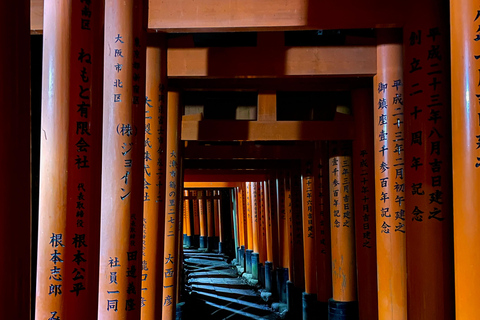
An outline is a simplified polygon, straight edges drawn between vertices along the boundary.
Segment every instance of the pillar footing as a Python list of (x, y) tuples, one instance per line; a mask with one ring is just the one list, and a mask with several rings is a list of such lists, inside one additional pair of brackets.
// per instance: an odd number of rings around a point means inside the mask
[(344, 301), (336, 301), (332, 299), (329, 299), (328, 304), (328, 320), (358, 320), (358, 302), (356, 301), (342, 302)]
[(223, 253), (222, 242), (218, 242), (218, 253)]
[(259, 280), (259, 268), (260, 270), (259, 263), (259, 253), (254, 252), (251, 256), (251, 262), (252, 268), (251, 266), (252, 274), (252, 278), (255, 280)]
[(199, 248), (202, 249), (207, 249), (208, 244), (207, 237), (205, 236), (200, 236), (199, 243)]
[(272, 287), (273, 281), (273, 263), (266, 260), (264, 269), (265, 271), (265, 276), (264, 274), (265, 280), (265, 290), (269, 292), (273, 293)]
[(247, 248), (245, 257), (246, 259), (246, 267), (245, 272), (248, 273), (252, 273), (252, 256), (253, 250)]
[(302, 294), (302, 304), (303, 316), (303, 320), (309, 320), (318, 319), (317, 310), (317, 295), (315, 294), (311, 294), (304, 292)]

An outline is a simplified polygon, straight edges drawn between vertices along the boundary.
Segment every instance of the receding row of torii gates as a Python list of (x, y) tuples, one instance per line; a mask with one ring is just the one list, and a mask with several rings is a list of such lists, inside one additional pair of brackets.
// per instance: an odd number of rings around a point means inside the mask
[[(165, 35), (146, 36), (145, 7), (141, 1), (123, 0), (91, 1), (45, 1), (38, 239), (31, 239), (30, 130), (29, 117), (30, 57), (29, 0), (0, 1), (0, 27), (8, 47), (1, 51), (0, 90), (3, 101), (0, 147), (4, 150), (15, 150), (15, 154), (1, 157), (0, 164), (4, 171), (0, 199), (3, 208), (0, 253), (4, 260), (0, 275), (2, 319), (30, 319), (31, 284), (35, 281), (35, 316), (36, 320), (109, 319), (173, 319), (179, 300), (183, 185), (180, 92), (167, 84)], [(377, 72), (372, 90), (353, 90), (352, 99), (357, 135), (352, 142), (317, 143), (316, 157), (296, 168), (280, 171), (272, 179), (245, 184), (235, 190), (234, 218), (239, 261), (256, 277), (256, 261), (277, 272), (270, 288), (279, 280), (280, 297), (285, 292), (305, 291), (306, 307), (327, 302), (331, 313), (344, 311), (353, 318), (358, 309), (360, 319), (478, 319), (476, 300), (480, 292), (480, 251), (475, 249), (480, 242), (479, 193), (480, 185), (480, 76), (480, 9), (476, 1), (452, 1), (449, 20), (443, 6), (420, 1), (416, 6), (417, 17), (403, 27), (403, 38), (393, 29), (377, 29)], [(38, 246), (36, 279), (30, 280), (31, 245)]]

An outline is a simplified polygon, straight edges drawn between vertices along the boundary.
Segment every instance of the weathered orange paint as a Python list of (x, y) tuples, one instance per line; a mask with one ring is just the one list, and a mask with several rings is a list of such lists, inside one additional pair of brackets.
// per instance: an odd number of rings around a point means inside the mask
[(302, 209), (303, 231), (304, 260), (305, 292), (309, 294), (314, 294), (317, 292), (316, 283), (316, 269), (315, 240), (316, 236), (315, 231), (315, 192), (314, 185), (315, 187), (313, 172), (313, 162), (307, 160), (302, 162)]
[(377, 34), (377, 74), (374, 86), (374, 130), (375, 179), (377, 259), (379, 319), (407, 319), (407, 287), (405, 233), (405, 221), (400, 218), (405, 207), (404, 176), (404, 164), (406, 160), (404, 155), (403, 92), (403, 86), (394, 85), (403, 82), (403, 72), (402, 41), (401, 34), (394, 29), (378, 29)]
[(478, 2), (470, 0), (465, 1), (451, 1), (450, 6), (451, 57), (452, 131), (453, 200), (455, 296), (456, 319), (473, 319), (478, 317), (477, 299), (480, 294), (480, 277), (478, 270), (480, 263), (480, 252), (472, 247), (480, 241), (478, 211), (480, 204), (480, 199), (478, 195), (480, 176), (480, 152), (476, 149), (478, 145), (478, 136), (480, 135), (478, 114), (480, 110), (477, 96), (480, 92), (478, 85), (478, 71), (480, 67), (480, 60), (475, 59), (479, 52), (478, 33)]
[(236, 191), (237, 196), (236, 201), (238, 217), (238, 243), (239, 247), (244, 246), (245, 246), (245, 233), (244, 222), (243, 201), (243, 195), (242, 188), (237, 186)]
[(180, 220), (181, 182), (181, 155), (180, 132), (181, 111), (180, 102), (180, 93), (176, 91), (169, 91), (167, 97), (167, 120), (166, 167), (168, 172), (166, 182), (165, 225), (164, 268), (164, 279), (162, 319), (167, 320), (171, 320), (175, 319), (176, 302), (177, 286), (177, 279), (179, 276), (176, 269), (181, 260), (180, 259), (178, 246), (181, 242), (180, 235), (181, 225), (179, 225)]
[(144, 151), (145, 155), (144, 166), (149, 169), (144, 174), (144, 201), (142, 251), (142, 290), (141, 315), (142, 319), (154, 320), (160, 317), (162, 312), (163, 274), (163, 257), (165, 225), (165, 183), (158, 183), (158, 181), (165, 181), (165, 167), (160, 165), (165, 163), (165, 122), (166, 107), (165, 103), (166, 67), (166, 37), (158, 37), (148, 39), (147, 45), (146, 92), (146, 98), (145, 137)]
[(329, 181), (328, 150), (328, 142), (315, 142), (314, 164), (315, 200), (314, 199), (315, 209), (315, 232), (317, 236), (315, 244), (316, 250), (317, 300), (326, 304), (332, 296), (332, 275), (331, 252), (330, 221)]
[(374, 173), (373, 122), (373, 112), (372, 108), (373, 94), (370, 89), (357, 89), (352, 92), (352, 105), (356, 121), (356, 126), (357, 136), (353, 143), (353, 161), (354, 197), (355, 201), (354, 206), (356, 240), (356, 256), (357, 258), (359, 318), (360, 320), (378, 319), (377, 281), (376, 239), (375, 228), (375, 193)]
[(246, 205), (247, 214), (246, 215), (247, 238), (247, 242), (246, 249), (250, 249), (253, 250), (254, 243), (253, 245), (254, 238), (253, 240), (252, 223), (253, 219), (252, 212), (252, 206), (251, 187), (251, 183), (246, 181), (245, 185)]
[(330, 142), (329, 158), (330, 194), (330, 216), (332, 264), (333, 301), (357, 301), (357, 294), (355, 250), (355, 234), (353, 210), (353, 189), (351, 155), (351, 144), (346, 142)]
[(266, 256), (267, 261), (274, 263), (274, 250), (273, 243), (275, 242), (273, 236), (273, 227), (272, 214), (273, 210), (271, 202), (272, 200), (271, 195), (271, 191), (270, 180), (264, 182), (264, 188), (265, 210), (265, 236)]

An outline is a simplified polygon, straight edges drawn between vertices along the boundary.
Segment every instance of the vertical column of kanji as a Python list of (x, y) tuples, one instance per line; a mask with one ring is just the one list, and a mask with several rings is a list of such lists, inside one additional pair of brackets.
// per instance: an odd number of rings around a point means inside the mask
[[(217, 197), (216, 202), (216, 214), (218, 222), (217, 221), (218, 231), (218, 240), (219, 238), (218, 247), (219, 253), (223, 252), (222, 244), (224, 239), (223, 238), (223, 227), (224, 229), (222, 218), (222, 194), (220, 190), (217, 190), (216, 193)], [(238, 211), (236, 211), (235, 213), (237, 217), (238, 215)], [(238, 224), (236, 224), (236, 227), (238, 231)], [(234, 190), (231, 191), (234, 192)]]
[(293, 275), (293, 282), (296, 288), (303, 292), (305, 284), (304, 267), (303, 233), (302, 214), (302, 190), (301, 167), (301, 162), (297, 162), (293, 167), (291, 179), (292, 215), (292, 239)]
[(401, 36), (396, 30), (379, 29), (377, 35), (377, 79), (375, 85), (374, 117), (375, 125), (374, 139), (375, 169), (376, 230), (377, 240), (377, 258), (379, 319), (406, 319), (407, 315), (406, 269), (405, 229), (404, 212), (405, 207), (404, 154), (403, 95), (403, 68)]
[(291, 179), (291, 174), (290, 170), (284, 170), (284, 207), (285, 217), (283, 221), (284, 222), (283, 235), (283, 251), (284, 267), (288, 269), (288, 280), (293, 281), (293, 264), (292, 253), (293, 241), (292, 208), (292, 202)]
[(478, 271), (480, 264), (480, 252), (473, 247), (480, 242), (478, 211), (480, 204), (480, 199), (478, 195), (480, 187), (480, 73), (480, 9), (477, 1), (469, 0), (465, 1), (452, 1), (450, 5), (451, 49), (452, 117), (452, 164), (453, 168), (454, 252), (456, 319), (468, 319), (478, 317), (477, 298), (480, 294), (480, 275)]
[(270, 222), (269, 227), (271, 234), (271, 248), (272, 248), (271, 252), (272, 256), (267, 259), (271, 259), (272, 264), (272, 269), (279, 267), (279, 256), (278, 237), (279, 239), (278, 230), (278, 225), (277, 202), (278, 204), (277, 198), (276, 179), (274, 174), (272, 178), (268, 180), (268, 193), (270, 213), (270, 218), (271, 218)]
[(137, 319), (140, 315), (141, 287), (141, 252), (140, 230), (142, 226), (143, 196), (143, 171), (145, 122), (144, 117), (144, 92), (145, 44), (144, 34), (145, 30), (144, 7), (142, 2), (107, 0), (105, 10), (104, 103), (103, 143), (101, 224), (99, 297), (98, 317), (104, 319)]
[(328, 146), (327, 142), (315, 142), (314, 161), (313, 171), (314, 169), (315, 197), (314, 202), (315, 210), (316, 258), (317, 290), (317, 299), (321, 304), (321, 308), (320, 313), (326, 317), (328, 299), (332, 298), (332, 275), (331, 252), (330, 221), (329, 181), (328, 150)]
[(335, 141), (330, 143), (329, 157), (330, 195), (330, 204), (332, 263), (333, 298), (329, 300), (329, 315), (333, 316), (344, 313), (347, 319), (356, 319), (357, 309), (356, 301), (357, 299), (357, 292), (355, 250), (355, 233), (353, 212), (352, 176), (351, 153), (351, 144), (348, 142), (339, 142)]
[(265, 235), (266, 257), (266, 261), (273, 263), (273, 241), (274, 241), (272, 233), (272, 218), (271, 193), (270, 181), (264, 181), (264, 186), (263, 193), (264, 191), (265, 214)]
[(144, 125), (144, 80), (145, 54), (143, 8), (142, 2), (107, 0), (105, 10), (104, 102), (101, 218), (100, 267), (98, 317), (104, 319), (137, 319), (140, 315), (141, 281), (141, 243), (139, 235), (142, 226), (143, 192)]
[(315, 231), (315, 219), (314, 210), (315, 206), (314, 201), (314, 187), (313, 164), (312, 160), (302, 160), (302, 211), (303, 229), (304, 263), (305, 290), (303, 293), (303, 319), (310, 319), (314, 314), (317, 288), (316, 287), (316, 255), (315, 240), (316, 236)]
[(167, 119), (166, 156), (166, 188), (165, 197), (166, 201), (165, 206), (165, 233), (164, 256), (163, 262), (164, 268), (163, 288), (162, 319), (169, 320), (175, 319), (176, 303), (177, 278), (176, 266), (180, 263), (179, 257), (177, 255), (177, 241), (180, 236), (178, 226), (180, 215), (179, 211), (180, 207), (179, 203), (180, 199), (181, 186), (180, 173), (181, 168), (180, 159), (181, 155), (180, 144), (180, 122), (181, 118), (180, 113), (180, 93), (176, 91), (169, 91), (167, 98)]
[(243, 214), (244, 216), (243, 207), (243, 193), (241, 188), (237, 186), (236, 191), (237, 189), (237, 202), (238, 224), (238, 228), (237, 226), (238, 232), (238, 243), (239, 247), (244, 246), (245, 246), (245, 239), (244, 232), (245, 234), (244, 223), (244, 219)]
[(450, 116), (450, 76), (448, 6), (445, 2), (432, 0), (415, 3), (417, 10), (411, 10), (404, 32), (405, 57), (404, 61), (405, 73), (405, 151), (407, 164), (405, 168), (406, 188), (406, 222), (408, 233), (406, 241), (407, 259), (408, 319), (423, 319), (427, 317), (442, 319), (454, 319), (454, 290), (452, 234), (451, 169), (450, 161), (451, 155)]
[(258, 208), (257, 189), (257, 182), (251, 182), (250, 185), (250, 193), (251, 191), (250, 197), (252, 217), (252, 232), (253, 246), (252, 248), (255, 253), (259, 253), (259, 238), (260, 228), (259, 224), (260, 224)]
[(143, 206), (144, 210), (143, 221), (142, 252), (142, 268), (141, 315), (142, 319), (156, 319), (160, 317), (162, 311), (163, 273), (163, 250), (165, 226), (165, 203), (164, 199), (165, 191), (165, 127), (166, 101), (165, 97), (166, 73), (166, 40), (164, 36), (158, 34), (148, 39), (146, 54), (146, 88), (145, 121), (144, 164), (144, 189)]
[(352, 102), (354, 111), (356, 128), (357, 133), (353, 145), (353, 160), (355, 227), (356, 235), (356, 253), (357, 258), (359, 317), (361, 319), (377, 319), (378, 315), (377, 290), (377, 273), (375, 223), (374, 169), (373, 126), (373, 111), (371, 107), (373, 98), (372, 92), (367, 89), (359, 89), (352, 91)]
[(200, 230), (199, 211), (197, 195), (197, 191), (193, 190), (189, 192), (189, 193), (192, 198), (193, 219), (193, 231), (192, 246), (197, 247), (198, 249), (199, 245)]
[(260, 229), (259, 233), (260, 237), (259, 242), (259, 261), (262, 265), (263, 264), (265, 263), (267, 254), (266, 255), (266, 251), (265, 218), (265, 209), (264, 186), (264, 182), (262, 181), (258, 183), (259, 214), (260, 224)]
[(279, 292), (280, 301), (286, 302), (286, 282), (288, 279), (288, 268), (289, 264), (288, 257), (286, 252), (288, 248), (288, 235), (286, 235), (285, 227), (287, 223), (287, 221), (285, 206), (285, 185), (284, 172), (278, 169), (276, 177), (277, 206), (278, 236), (278, 249), (279, 262), (277, 272), (277, 289)]
[[(68, 317), (74, 319), (94, 317), (96, 313), (96, 307), (91, 298), (97, 294), (97, 259), (98, 253), (99, 195), (95, 188), (98, 183), (100, 160), (99, 143), (93, 139), (101, 133), (101, 99), (91, 94), (100, 95), (99, 85), (93, 88), (94, 77), (99, 75), (98, 70), (93, 67), (92, 61), (99, 67), (100, 56), (93, 53), (94, 43), (101, 24), (101, 3), (83, 3), (79, 0), (60, 3), (45, 2), (44, 19), (51, 22), (45, 27), (44, 58), (44, 82), (42, 102), (42, 129), (44, 133), (41, 143), (41, 166), (38, 253), (36, 311), (36, 318), (53, 318)], [(69, 305), (84, 306), (74, 314)]]
[[(1, 266), (0, 287), (4, 290), (0, 304), (2, 312), (2, 318), (24, 320), (30, 319), (31, 259), (31, 200), (30, 127), (30, 1), (1, 1), (0, 6), (0, 27), (3, 31), (2, 40), (6, 44), (0, 55), (0, 93), (3, 101), (1, 115), (4, 120), (1, 127), (0, 149), (4, 152), (0, 160), (0, 166), (5, 169), (2, 174), (2, 183), (0, 187), (0, 201), (2, 208), (2, 222), (0, 228), (0, 256), (5, 258)], [(43, 280), (48, 281), (50, 264), (49, 260), (50, 256), (48, 251), (42, 262), (44, 270)], [(47, 237), (51, 235), (47, 233), (43, 240), (47, 249), (53, 252)], [(52, 314), (45, 313), (46, 319)], [(43, 295), (49, 295), (47, 290)]]
[(188, 247), (192, 246), (191, 245), (192, 233), (191, 225), (192, 227), (192, 222), (191, 218), (192, 216), (190, 208), (190, 201), (189, 192), (188, 190), (184, 190), (184, 199), (185, 219), (185, 224), (184, 229), (186, 230), (185, 235), (186, 233), (186, 237), (184, 240), (184, 245)]
[(200, 234), (199, 243), (199, 248), (206, 249), (207, 247), (207, 240), (206, 225), (207, 221), (205, 209), (204, 198), (204, 191), (202, 190), (198, 190), (197, 192), (199, 219)]
[(252, 220), (252, 215), (251, 194), (251, 183), (246, 181), (245, 186), (246, 210), (247, 222), (246, 224), (247, 228), (247, 244), (246, 248), (250, 250), (253, 250), (253, 241), (252, 224), (253, 218)]
[(211, 251), (213, 250), (214, 242), (214, 236), (215, 232), (214, 227), (215, 229), (214, 222), (213, 201), (213, 194), (212, 190), (206, 190), (206, 204), (207, 226), (207, 233), (208, 237), (207, 242), (207, 248), (210, 252)]

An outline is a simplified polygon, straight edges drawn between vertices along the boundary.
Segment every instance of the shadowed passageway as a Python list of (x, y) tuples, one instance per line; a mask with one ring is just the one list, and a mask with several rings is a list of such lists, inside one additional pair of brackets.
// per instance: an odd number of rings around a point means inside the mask
[(238, 276), (236, 267), (228, 261), (228, 257), (222, 254), (214, 253), (207, 253), (203, 251), (192, 249), (184, 249), (184, 271), (186, 282), (186, 303), (183, 314), (185, 319), (279, 319), (278, 314), (274, 312), (270, 306), (263, 301), (257, 288), (247, 284), (245, 279)]

